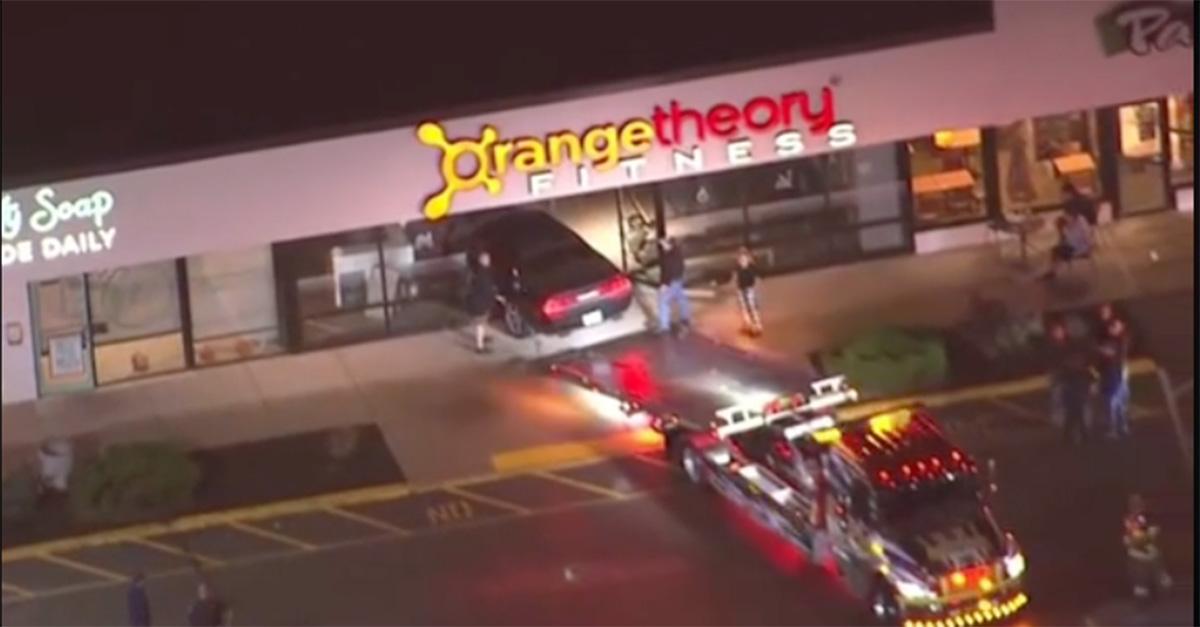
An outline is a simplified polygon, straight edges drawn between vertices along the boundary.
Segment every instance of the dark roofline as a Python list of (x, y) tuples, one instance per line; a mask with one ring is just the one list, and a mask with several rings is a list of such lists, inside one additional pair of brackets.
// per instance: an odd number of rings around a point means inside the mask
[(333, 125), (250, 140), (120, 160), (107, 163), (50, 170), (28, 175), (19, 174), (6, 176), (0, 186), (8, 190), (92, 177), (118, 174), (264, 150), (404, 128), (433, 117), (451, 119), (624, 92), (653, 86), (806, 62), (994, 31), (994, 13), (986, 23), (931, 27), (883, 38), (869, 44), (849, 44), (802, 52), (790, 53), (683, 70), (653, 76), (524, 96), (477, 102), (448, 108), (436, 113), (406, 114), (360, 122)]

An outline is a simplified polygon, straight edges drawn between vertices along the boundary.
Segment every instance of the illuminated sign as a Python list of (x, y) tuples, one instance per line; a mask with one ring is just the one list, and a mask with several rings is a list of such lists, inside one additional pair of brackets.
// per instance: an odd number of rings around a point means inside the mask
[[(806, 150), (806, 136), (825, 136), (828, 147), (835, 150), (853, 145), (858, 141), (853, 123), (836, 120), (834, 105), (834, 91), (824, 86), (815, 97), (807, 91), (790, 92), (777, 97), (754, 97), (739, 105), (723, 102), (702, 111), (681, 106), (676, 100), (665, 106), (655, 106), (649, 117), (595, 125), (578, 132), (573, 130), (556, 131), (541, 137), (519, 137), (505, 140), (496, 126), (484, 125), (477, 137), (449, 139), (442, 124), (427, 121), (416, 128), (420, 142), (440, 151), (439, 168), (443, 187), (426, 199), (423, 210), (428, 219), (439, 219), (450, 212), (456, 194), (480, 189), (494, 196), (502, 193), (506, 176), (513, 171), (526, 175), (528, 195), (537, 197), (556, 187), (559, 166), (570, 165), (577, 188), (582, 191), (592, 186), (592, 175), (615, 171), (626, 184), (640, 181), (652, 158), (667, 160), (666, 167), (678, 174), (701, 172), (711, 165), (742, 166), (756, 161), (752, 136), (775, 132), (770, 148), (775, 158), (795, 158)], [(711, 139), (725, 140), (725, 148), (715, 160), (700, 144)]]
[(1106, 56), (1112, 56), (1127, 52), (1140, 56), (1177, 47), (1189, 48), (1193, 47), (1195, 16), (1195, 5), (1191, 2), (1182, 2), (1140, 0), (1119, 4), (1096, 18), (1096, 25)]
[(69, 256), (93, 254), (112, 249), (117, 229), (107, 224), (107, 218), (116, 205), (113, 194), (105, 190), (99, 190), (74, 198), (60, 198), (52, 187), (42, 187), (33, 194), (31, 211), (26, 211), (22, 204), (8, 194), (2, 196), (2, 261), (4, 267), (43, 260), (48, 261)]

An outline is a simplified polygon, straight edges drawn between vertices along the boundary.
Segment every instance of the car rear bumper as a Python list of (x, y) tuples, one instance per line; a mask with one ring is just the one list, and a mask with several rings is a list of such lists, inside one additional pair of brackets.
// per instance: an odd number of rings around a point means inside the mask
[(578, 306), (562, 316), (552, 320), (548, 320), (543, 316), (539, 316), (538, 330), (544, 332), (564, 332), (586, 326), (584, 318), (590, 314), (594, 316), (594, 312), (600, 312), (602, 321), (606, 321), (622, 314), (629, 308), (632, 302), (632, 294), (619, 299), (599, 299), (591, 303)]

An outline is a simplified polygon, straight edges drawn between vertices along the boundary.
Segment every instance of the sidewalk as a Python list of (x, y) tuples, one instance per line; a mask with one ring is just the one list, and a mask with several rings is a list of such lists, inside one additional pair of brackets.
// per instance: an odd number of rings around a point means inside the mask
[[(199, 449), (333, 427), (377, 423), (407, 478), (420, 484), (490, 471), (493, 455), (509, 450), (603, 437), (621, 429), (619, 424), (598, 421), (586, 398), (547, 378), (526, 376), (520, 361), (607, 336), (636, 332), (644, 326), (643, 312), (635, 305), (621, 322), (585, 332), (592, 337), (517, 341), (500, 337), (495, 355), (482, 359), (469, 351), (467, 337), (449, 331), (200, 370), (5, 409), (2, 421), (5, 464), (21, 459), (46, 437), (72, 437), (85, 450), (113, 442), (154, 438), (175, 438)], [(1017, 269), (991, 246), (867, 262), (765, 280), (761, 296), (768, 336), (752, 343), (738, 335), (736, 306), (727, 287), (714, 298), (695, 300), (697, 326), (706, 333), (764, 355), (794, 361), (816, 349), (834, 345), (869, 327), (889, 323), (947, 326), (966, 317), (972, 293), (1002, 300), (1015, 310), (1025, 312), (1191, 290), (1194, 280), (1194, 223), (1192, 215), (1171, 213), (1148, 216), (1108, 225), (1095, 265), (1081, 264), (1064, 279), (1087, 288), (1064, 293), (1036, 280), (1033, 272)], [(1037, 251), (1049, 248), (1049, 240), (1033, 242)]]

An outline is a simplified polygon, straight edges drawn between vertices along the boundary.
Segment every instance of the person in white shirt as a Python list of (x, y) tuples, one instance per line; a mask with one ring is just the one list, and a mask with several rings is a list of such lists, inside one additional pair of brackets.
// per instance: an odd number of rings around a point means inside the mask
[(1085, 257), (1091, 254), (1093, 246), (1090, 227), (1085, 217), (1079, 214), (1069, 214), (1058, 217), (1056, 224), (1059, 236), (1058, 242), (1051, 250), (1051, 267), (1044, 277), (1048, 280), (1054, 279), (1060, 266), (1074, 259)]

